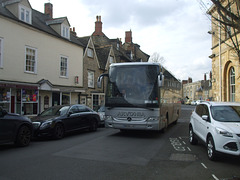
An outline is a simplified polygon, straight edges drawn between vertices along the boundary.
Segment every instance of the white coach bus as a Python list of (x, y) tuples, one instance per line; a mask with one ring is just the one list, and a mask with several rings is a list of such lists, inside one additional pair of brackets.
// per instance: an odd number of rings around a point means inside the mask
[(181, 109), (180, 97), (181, 83), (165, 69), (161, 68), (160, 64), (156, 63), (146, 63), (140, 62), (138, 63), (115, 63), (110, 65), (109, 74), (103, 74), (98, 77), (98, 86), (100, 89), (104, 75), (109, 78), (108, 79), (107, 87), (105, 97), (105, 126), (111, 128), (123, 130), (165, 130), (170, 123), (177, 122)]

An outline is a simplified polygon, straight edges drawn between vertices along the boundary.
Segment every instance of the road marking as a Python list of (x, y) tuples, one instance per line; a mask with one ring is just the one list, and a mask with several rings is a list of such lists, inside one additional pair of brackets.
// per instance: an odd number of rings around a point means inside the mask
[(203, 163), (201, 163), (202, 166), (206, 169), (207, 169), (207, 166)]
[(186, 147), (186, 144), (188, 144), (184, 141), (179, 139), (182, 139), (182, 137), (177, 137), (179, 138), (169, 138), (171, 144), (176, 151), (182, 151), (182, 152), (186, 151), (190, 151), (192, 150), (188, 147)]
[(183, 146), (182, 145), (179, 139), (177, 138), (169, 138), (171, 144), (176, 151), (183, 151), (181, 152), (185, 151), (185, 147)]
[(212, 176), (215, 180), (219, 180), (213, 173)]

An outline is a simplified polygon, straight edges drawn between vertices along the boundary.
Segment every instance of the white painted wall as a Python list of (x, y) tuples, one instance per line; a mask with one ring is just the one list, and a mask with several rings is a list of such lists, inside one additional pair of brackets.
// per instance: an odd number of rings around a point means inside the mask
[[(0, 37), (3, 38), (3, 68), (0, 69), (0, 80), (18, 81), (23, 82), (35, 83), (42, 79), (46, 79), (55, 85), (71, 86), (76, 87), (83, 87), (83, 48), (72, 43), (67, 40), (66, 41), (40, 31), (28, 26), (18, 22), (10, 20), (0, 16)], [(37, 49), (37, 74), (25, 73), (25, 47), (28, 46)], [(60, 78), (60, 57), (64, 56), (68, 57), (68, 78)], [(79, 75), (79, 84), (74, 84), (74, 77)]]

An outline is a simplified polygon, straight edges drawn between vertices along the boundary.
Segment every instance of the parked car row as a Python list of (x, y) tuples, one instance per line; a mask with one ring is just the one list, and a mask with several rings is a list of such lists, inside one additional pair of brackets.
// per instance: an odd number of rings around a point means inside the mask
[(90, 108), (84, 105), (75, 104), (77, 105), (66, 105), (54, 106), (47, 109), (37, 116), (31, 119), (31, 120), (25, 116), (22, 116), (17, 114), (9, 113), (0, 107), (0, 144), (13, 142), (18, 146), (25, 146), (29, 145), (32, 137), (51, 137), (55, 139), (59, 139), (63, 138), (65, 134), (74, 131), (85, 129), (92, 131), (96, 131), (100, 123), (100, 117), (98, 113), (94, 111)]
[[(31, 119), (20, 115), (7, 112), (0, 107), (0, 144), (12, 142), (19, 146), (28, 146), (32, 137), (51, 137), (55, 139), (62, 139), (66, 133), (78, 130), (85, 129), (92, 131), (96, 131), (101, 122), (104, 122), (104, 114), (105, 110), (104, 107), (100, 108), (98, 113), (86, 106), (76, 104), (78, 105), (68, 105), (54, 106), (44, 111), (39, 115)], [(210, 160), (216, 160), (221, 153), (240, 156), (240, 103), (222, 102), (215, 102), (203, 101), (198, 103), (190, 116), (189, 131), (189, 140), (190, 144), (195, 145), (200, 141), (206, 145), (207, 149), (207, 155)], [(102, 121), (98, 114), (102, 115)]]
[(202, 102), (205, 102), (202, 100), (195, 100), (197, 101), (188, 99), (185, 103), (187, 105), (197, 105)]

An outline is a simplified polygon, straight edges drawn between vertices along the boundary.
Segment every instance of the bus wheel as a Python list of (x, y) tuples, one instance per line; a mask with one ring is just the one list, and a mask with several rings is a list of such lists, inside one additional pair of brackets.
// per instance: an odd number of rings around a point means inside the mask
[(166, 121), (165, 119), (166, 123), (165, 121), (165, 126), (162, 130), (163, 134), (164, 133), (167, 131), (168, 125), (168, 113), (166, 116)]

